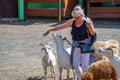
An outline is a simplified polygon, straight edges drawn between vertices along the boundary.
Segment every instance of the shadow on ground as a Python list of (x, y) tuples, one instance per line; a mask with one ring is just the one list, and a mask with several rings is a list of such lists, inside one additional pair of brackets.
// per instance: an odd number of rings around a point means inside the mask
[[(45, 80), (44, 76), (38, 76), (36, 77), (30, 77), (26, 80)], [(62, 79), (65, 80), (73, 80), (73, 78), (69, 78), (71, 79)], [(48, 78), (48, 80), (49, 80), (49, 79)], [(51, 79), (50, 78), (50, 80), (51, 80)]]
[[(28, 19), (24, 21), (18, 21), (8, 22), (10, 21), (6, 22), (8, 21), (2, 22), (0, 22), (0, 24), (16, 25), (25, 26), (34, 25), (32, 24), (38, 25), (43, 24), (47, 24), (51, 23), (52, 24), (48, 26), (51, 27), (62, 23), (66, 21), (65, 19), (60, 22), (56, 19), (47, 18), (49, 19), (46, 18), (44, 19), (45, 18), (41, 18), (39, 19)], [(92, 19), (94, 23), (96, 29), (97, 28), (109, 28), (116, 29), (120, 29), (120, 25), (119, 27), (120, 23), (120, 19)]]
[(58, 20), (56, 19), (45, 19), (42, 18), (38, 19), (29, 19), (22, 21), (4, 21), (0, 22), (0, 24), (3, 24), (14, 25), (27, 26), (35, 24), (39, 24), (37, 25), (42, 24), (54, 23), (58, 23)]
[(30, 77), (26, 80), (43, 80), (45, 78), (43, 77), (38, 76), (36, 77)]

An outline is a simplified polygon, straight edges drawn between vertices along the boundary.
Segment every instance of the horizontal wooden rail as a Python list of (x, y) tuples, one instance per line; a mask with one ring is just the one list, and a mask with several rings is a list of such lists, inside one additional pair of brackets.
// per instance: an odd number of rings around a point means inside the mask
[(93, 18), (120, 18), (120, 14), (90, 14), (90, 17)]
[[(45, 8), (47, 9), (43, 8), (38, 8), (40, 9), (25, 9), (27, 10), (26, 14), (27, 12), (27, 16), (43, 16), (56, 17), (58, 16), (58, 9), (54, 8)], [(61, 10), (61, 15), (64, 16), (64, 9)]]
[[(25, 3), (32, 2), (58, 2), (58, 0), (24, 0), (27, 2)], [(61, 0), (61, 2), (64, 2), (64, 0)]]
[(120, 14), (120, 7), (90, 7), (89, 10), (90, 12), (88, 13), (109, 13), (107, 14), (112, 13), (116, 13)]
[(120, 2), (120, 0), (90, 0), (90, 2)]

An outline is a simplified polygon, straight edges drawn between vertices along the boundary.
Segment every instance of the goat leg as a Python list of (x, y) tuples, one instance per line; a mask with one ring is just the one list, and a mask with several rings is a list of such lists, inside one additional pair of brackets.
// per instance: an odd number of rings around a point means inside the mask
[(71, 69), (67, 68), (67, 79), (69, 80), (69, 74), (70, 70)]
[(50, 66), (50, 70), (52, 78), (53, 78), (53, 66)]
[(47, 80), (47, 67), (45, 65), (43, 69), (44, 69), (44, 72), (45, 80)]
[(55, 66), (53, 66), (53, 72), (54, 80), (58, 80), (57, 79), (55, 71)]
[(59, 67), (59, 80), (62, 80), (62, 69), (63, 68)]

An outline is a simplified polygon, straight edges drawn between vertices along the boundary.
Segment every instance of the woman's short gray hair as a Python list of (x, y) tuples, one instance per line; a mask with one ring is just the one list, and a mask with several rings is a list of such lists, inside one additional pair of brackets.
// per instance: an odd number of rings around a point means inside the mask
[(85, 15), (83, 9), (82, 10), (81, 6), (77, 6), (79, 5), (75, 6), (71, 14), (73, 15), (71, 16), (75, 16), (75, 15), (79, 16), (83, 16), (84, 18)]

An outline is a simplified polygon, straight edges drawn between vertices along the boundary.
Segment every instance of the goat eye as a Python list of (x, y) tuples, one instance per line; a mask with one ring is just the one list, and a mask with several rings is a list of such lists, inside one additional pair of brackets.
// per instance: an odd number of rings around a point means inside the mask
[(62, 36), (59, 37), (62, 38)]
[(112, 49), (108, 48), (108, 52), (112, 52)]

